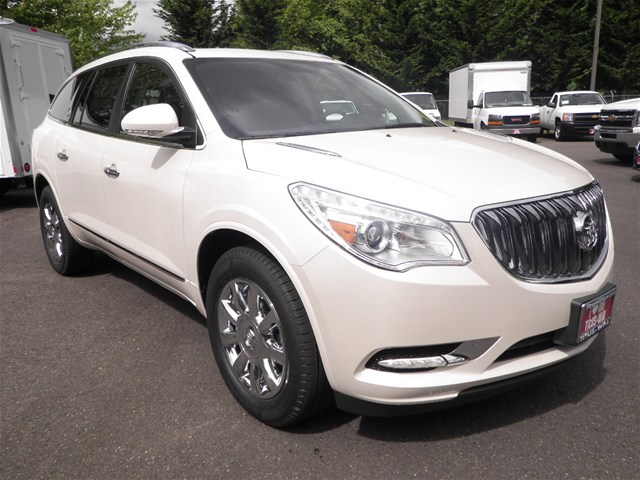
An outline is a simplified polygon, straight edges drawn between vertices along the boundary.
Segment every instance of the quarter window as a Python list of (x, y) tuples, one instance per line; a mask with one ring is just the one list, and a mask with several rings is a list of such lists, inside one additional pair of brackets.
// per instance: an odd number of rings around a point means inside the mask
[(56, 97), (50, 109), (50, 115), (54, 118), (65, 123), (69, 122), (72, 114), (74, 105), (79, 97), (85, 89), (91, 78), (92, 72), (87, 72), (75, 77), (70, 81), (66, 83)]

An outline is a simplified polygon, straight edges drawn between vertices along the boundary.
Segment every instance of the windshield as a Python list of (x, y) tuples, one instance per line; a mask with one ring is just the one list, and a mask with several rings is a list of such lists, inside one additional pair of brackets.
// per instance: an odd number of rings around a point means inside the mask
[(411, 94), (403, 94), (403, 96), (420, 107), (422, 109), (437, 109), (437, 105), (434, 98), (432, 94), (428, 93), (415, 93)]
[(485, 96), (485, 106), (488, 107), (526, 106), (533, 106), (532, 102), (528, 93), (524, 91), (503, 91), (499, 92), (488, 92)]
[(600, 94), (596, 93), (575, 93), (573, 94), (562, 95), (560, 98), (560, 105), (564, 106), (567, 105), (592, 105), (605, 104), (606, 102)]
[(431, 120), (393, 93), (373, 80), (346, 65), (322, 61), (244, 58), (202, 58), (185, 60), (185, 63), (225, 134), (233, 138), (242, 139), (282, 137), (347, 131), (424, 126), (436, 126)]

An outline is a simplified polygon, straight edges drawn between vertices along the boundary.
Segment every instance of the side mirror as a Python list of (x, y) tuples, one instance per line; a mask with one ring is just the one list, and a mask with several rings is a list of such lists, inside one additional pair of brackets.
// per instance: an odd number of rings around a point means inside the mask
[(179, 126), (177, 116), (174, 110), (170, 105), (163, 103), (141, 106), (133, 110), (124, 116), (121, 122), (121, 127), (124, 132), (130, 135), (143, 138), (154, 139), (160, 139), (175, 143), (185, 147), (194, 147), (196, 142), (196, 135), (193, 129)]
[(473, 100), (468, 100), (467, 103), (467, 109), (473, 109), (474, 107), (474, 105)]
[(556, 104), (552, 102), (550, 102), (546, 105), (550, 108), (555, 108)]

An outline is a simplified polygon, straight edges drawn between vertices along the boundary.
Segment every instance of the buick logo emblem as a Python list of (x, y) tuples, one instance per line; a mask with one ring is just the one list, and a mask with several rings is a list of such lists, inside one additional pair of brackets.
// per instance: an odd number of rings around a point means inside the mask
[(573, 218), (577, 244), (582, 250), (589, 251), (593, 249), (596, 245), (598, 240), (597, 224), (590, 213), (581, 212), (577, 212)]

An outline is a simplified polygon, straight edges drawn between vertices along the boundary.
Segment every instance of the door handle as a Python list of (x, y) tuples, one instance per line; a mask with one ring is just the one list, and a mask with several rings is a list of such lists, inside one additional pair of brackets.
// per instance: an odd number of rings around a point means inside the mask
[(57, 158), (63, 161), (65, 161), (69, 159), (68, 155), (63, 151), (57, 153)]
[(110, 165), (112, 166), (106, 167), (105, 167), (103, 171), (107, 175), (111, 177), (117, 178), (120, 174), (115, 164)]

